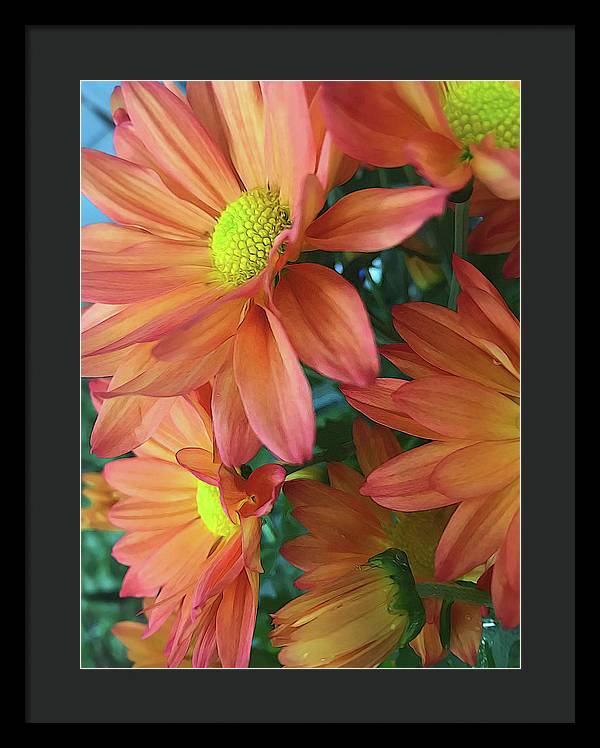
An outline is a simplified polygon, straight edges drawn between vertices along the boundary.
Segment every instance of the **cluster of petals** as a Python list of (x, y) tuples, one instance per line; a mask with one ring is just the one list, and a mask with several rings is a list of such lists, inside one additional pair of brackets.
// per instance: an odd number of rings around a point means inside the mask
[[(362, 473), (342, 463), (328, 463), (329, 486), (310, 479), (288, 480), (283, 489), (292, 506), (294, 516), (307, 528), (308, 533), (286, 543), (281, 550), (285, 558), (304, 572), (295, 585), (306, 592), (286, 605), (273, 616), (276, 626), (272, 634), (272, 643), (282, 647), (279, 657), (284, 667), (377, 667), (397, 647), (406, 625), (406, 619), (394, 613), (390, 605), (395, 591), (390, 576), (367, 565), (370, 558), (392, 547), (406, 551), (416, 582), (435, 581), (434, 551), (452, 512), (449, 507), (414, 513), (395, 513), (376, 504), (360, 490), (366, 478), (381, 465), (403, 454), (399, 443), (390, 429), (356, 419), (353, 429), (357, 457)], [(480, 605), (456, 602), (452, 605), (450, 650), (469, 665), (476, 664), (482, 629)], [(409, 644), (427, 667), (439, 662), (448, 652), (440, 637), (441, 598), (423, 598), (427, 620), (421, 631)]]
[[(260, 557), (261, 517), (270, 511), (286, 475), (281, 465), (265, 465), (252, 472), (247, 480), (221, 463), (214, 446), (210, 409), (211, 393), (209, 385), (183, 397), (177, 397), (149, 440), (135, 449), (135, 456), (109, 462), (103, 469), (103, 480), (119, 498), (109, 509), (108, 518), (112, 526), (125, 532), (112, 549), (114, 557), (129, 568), (122, 582), (121, 595), (153, 599), (144, 606), (147, 624), (141, 634), (138, 626), (119, 624), (117, 634), (128, 633), (139, 644), (149, 636), (154, 641), (148, 652), (156, 653), (156, 641), (165, 643), (161, 655), (167, 667), (177, 667), (188, 660), (192, 667), (211, 667), (217, 661), (224, 667), (247, 667), (257, 612)], [(210, 508), (218, 519), (214, 526), (203, 519), (199, 497), (207, 493), (215, 499)]]
[(513, 627), (519, 623), (520, 585), (519, 531), (520, 511), (520, 325), (492, 284), (468, 262), (455, 257), (453, 267), (461, 288), (457, 312), (426, 302), (405, 303), (393, 309), (394, 326), (406, 343), (382, 346), (381, 353), (413, 380), (382, 378), (368, 388), (342, 387), (350, 405), (377, 422), (431, 442), (389, 460), (370, 474), (360, 492), (386, 507), (398, 511), (409, 512), (458, 505), (440, 538), (435, 557), (435, 573), (439, 580), (455, 579), (483, 564), (491, 566), (491, 592), (496, 613), (504, 626)]

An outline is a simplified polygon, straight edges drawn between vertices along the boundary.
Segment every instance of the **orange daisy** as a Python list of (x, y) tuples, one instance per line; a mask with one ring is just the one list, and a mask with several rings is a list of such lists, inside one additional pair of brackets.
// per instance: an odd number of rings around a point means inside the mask
[(465, 186), (473, 176), (485, 185), (495, 196), (507, 200), (517, 200), (520, 194), (520, 85), (512, 81), (454, 81), (422, 82), (391, 81), (387, 82), (337, 82), (324, 84), (323, 111), (327, 126), (344, 152), (357, 159), (381, 167), (411, 165), (430, 183), (456, 191)]
[(458, 299), (458, 312), (424, 302), (402, 304), (393, 309), (394, 325), (408, 345), (384, 345), (380, 351), (414, 381), (379, 379), (373, 388), (342, 388), (351, 405), (376, 421), (432, 442), (393, 458), (372, 473), (360, 491), (383, 506), (407, 512), (458, 504), (436, 550), (436, 576), (441, 580), (454, 579), (481, 564), (494, 564), (492, 593), (496, 614), (505, 626), (517, 625), (519, 617), (520, 398), (520, 326), (516, 319), (492, 284), (469, 263), (455, 256), (453, 265), (461, 290)]
[[(435, 582), (434, 561), (435, 548), (452, 513), (450, 508), (411, 513), (395, 513), (376, 504), (359, 491), (365, 477), (342, 463), (329, 463), (328, 468), (330, 487), (313, 480), (299, 479), (285, 483), (284, 491), (293, 507), (293, 515), (308, 529), (308, 533), (285, 544), (281, 550), (285, 558), (305, 572), (295, 584), (307, 592), (286, 605), (273, 616), (276, 627), (272, 634), (273, 645), (284, 647), (278, 656), (285, 667), (375, 667), (385, 660), (394, 649), (409, 642), (426, 667), (439, 661), (448, 653), (440, 638), (440, 617), (443, 599), (425, 596), (422, 602), (423, 616), (420, 630), (410, 630), (410, 620), (403, 607), (394, 604), (398, 591), (395, 565), (375, 565), (373, 559), (396, 549), (392, 554), (405, 553), (417, 583)], [(357, 458), (364, 475), (372, 475), (381, 464), (401, 454), (401, 447), (391, 430), (380, 426), (371, 426), (357, 418), (353, 428)], [(457, 601), (452, 604), (450, 650), (465, 662), (475, 666), (481, 635), (481, 608), (479, 604)]]
[(309, 262), (290, 266), (304, 249), (374, 251), (395, 245), (444, 210), (447, 190), (422, 186), (402, 190), (372, 189), (350, 193), (319, 216), (331, 187), (348, 179), (358, 166), (337, 148), (321, 117), (321, 87), (294, 82), (189, 82), (186, 97), (176, 87), (150, 82), (126, 82), (115, 91), (112, 100), (116, 157), (84, 148), (82, 158), (83, 193), (116, 223), (88, 225), (82, 232), (83, 299), (95, 303), (84, 315), (82, 347), (84, 376), (112, 378), (102, 396), (104, 401), (127, 394), (147, 397), (142, 409), (128, 401), (125, 425), (102, 413), (94, 434), (94, 449), (100, 455), (113, 456), (150, 432), (166, 404), (156, 404), (153, 398), (172, 398), (213, 380), (213, 412), (215, 437), (221, 458), (229, 466), (246, 463), (263, 443), (286, 462), (300, 463), (310, 458), (316, 433), (311, 393), (299, 361), (335, 380), (367, 386), (378, 374), (378, 357), (368, 317), (356, 290), (335, 271)]
[(178, 397), (150, 439), (135, 450), (136, 456), (107, 463), (103, 472), (106, 483), (122, 497), (110, 508), (109, 522), (126, 533), (113, 547), (113, 556), (129, 568), (123, 580), (120, 596), (149, 597), (156, 599), (144, 609), (148, 620), (143, 637), (151, 636), (173, 618), (164, 652), (168, 667), (177, 667), (191, 651), (192, 667), (208, 667), (217, 656), (224, 667), (247, 667), (257, 610), (258, 576), (262, 569), (260, 562), (261, 516), (270, 511), (285, 477), (282, 466), (264, 465), (253, 472), (247, 480), (223, 465), (214, 451), (210, 408), (211, 394), (209, 386), (182, 397)]

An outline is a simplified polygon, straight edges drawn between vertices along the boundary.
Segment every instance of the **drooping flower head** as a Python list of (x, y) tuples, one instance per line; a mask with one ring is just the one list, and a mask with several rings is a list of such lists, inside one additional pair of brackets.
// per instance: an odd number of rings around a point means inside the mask
[(410, 164), (431, 183), (455, 191), (463, 187), (473, 176), (485, 184), (494, 195), (505, 200), (518, 200), (520, 192), (520, 85), (511, 81), (396, 82), (333, 82), (324, 84), (323, 111), (327, 126), (344, 152), (357, 159), (381, 167), (392, 167)]
[(381, 352), (413, 381), (380, 378), (372, 388), (341, 388), (352, 406), (380, 423), (432, 441), (393, 458), (371, 473), (361, 491), (383, 506), (406, 513), (458, 504), (442, 536), (435, 555), (435, 573), (440, 580), (453, 579), (482, 564), (494, 564), (492, 594), (496, 613), (505, 627), (517, 626), (519, 617), (520, 393), (520, 330), (518, 321), (491, 283), (468, 262), (454, 257), (454, 271), (461, 287), (457, 312), (426, 302), (405, 303), (393, 309), (394, 325), (407, 344), (382, 346)]
[[(305, 572), (295, 584), (307, 592), (286, 605), (273, 616), (276, 627), (272, 635), (273, 644), (283, 647), (278, 657), (285, 667), (376, 667), (396, 648), (408, 643), (421, 658), (424, 665), (433, 665), (445, 656), (446, 649), (440, 638), (441, 599), (432, 597), (421, 600), (414, 597), (414, 582), (435, 581), (434, 562), (435, 548), (452, 512), (449, 508), (413, 513), (395, 513), (379, 506), (359, 491), (365, 477), (343, 463), (329, 463), (328, 468), (330, 486), (313, 480), (299, 479), (286, 482), (284, 490), (293, 507), (293, 514), (310, 532), (284, 544), (282, 555)], [(364, 475), (368, 475), (380, 465), (401, 453), (401, 447), (391, 430), (356, 419), (353, 429), (358, 461)], [(475, 665), (481, 634), (480, 605), (455, 601), (451, 610), (452, 619), (450, 649), (468, 664)], [(406, 558), (398, 563), (396, 557), (403, 552)], [(391, 554), (393, 563), (381, 562)]]
[(122, 496), (109, 512), (110, 523), (126, 532), (113, 548), (113, 557), (129, 567), (123, 581), (121, 596), (152, 597), (154, 601), (144, 608), (148, 621), (143, 637), (152, 636), (172, 617), (164, 655), (169, 667), (177, 667), (190, 652), (193, 667), (208, 667), (217, 656), (224, 667), (247, 667), (256, 615), (260, 558), (261, 516), (270, 511), (285, 477), (283, 467), (264, 464), (245, 480), (234, 470), (223, 466), (214, 450), (210, 409), (211, 388), (207, 387), (183, 397), (177, 397), (151, 438), (135, 450), (136, 456), (110, 462), (104, 468), (104, 476), (109, 486)]
[(447, 190), (422, 186), (402, 190), (372, 189), (349, 194), (319, 216), (330, 187), (349, 178), (357, 166), (335, 144), (321, 117), (321, 87), (293, 82), (189, 82), (186, 97), (175, 86), (149, 82), (126, 82), (112, 96), (116, 157), (84, 148), (82, 159), (83, 193), (113, 221), (83, 228), (83, 299), (95, 303), (83, 314), (83, 375), (111, 379), (102, 396), (105, 403), (125, 395), (137, 398), (112, 407), (126, 409), (126, 421), (102, 413), (93, 437), (96, 453), (112, 457), (140, 444), (139, 436), (148, 437), (168, 405), (163, 402), (212, 381), (215, 440), (225, 465), (240, 465), (253, 456), (261, 442), (287, 462), (300, 463), (311, 457), (315, 428), (310, 389), (299, 361), (335, 380), (365, 386), (378, 375), (378, 358), (368, 318), (356, 289), (331, 269), (310, 263), (293, 264), (303, 249), (373, 251), (389, 247), (415, 233), (425, 220), (444, 211)]

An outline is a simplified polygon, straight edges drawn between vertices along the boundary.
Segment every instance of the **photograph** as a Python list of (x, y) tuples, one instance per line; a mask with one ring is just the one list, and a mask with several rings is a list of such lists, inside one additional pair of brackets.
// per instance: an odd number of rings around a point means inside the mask
[[(80, 80), (80, 339), (70, 341), (80, 347), (81, 503), (72, 507), (69, 533), (80, 545), (80, 670), (135, 669), (421, 669), (431, 672), (367, 688), (404, 689), (408, 678), (434, 680), (480, 677), (432, 674), (442, 669), (522, 671), (521, 640), (535, 643), (539, 624), (521, 612), (521, 575), (527, 571), (529, 534), (541, 531), (521, 516), (521, 226), (536, 220), (521, 212), (521, 111), (528, 111), (530, 90), (521, 80), (479, 78), (474, 58), (471, 79)], [(538, 253), (537, 281), (553, 260), (525, 242), (523, 256)], [(545, 304), (559, 297), (548, 281)], [(78, 625), (74, 616), (64, 616), (70, 632)], [(441, 74), (456, 74), (449, 58)], [(545, 210), (561, 216), (559, 201)], [(75, 457), (75, 447), (55, 445)], [(77, 393), (77, 372), (68, 378)]]

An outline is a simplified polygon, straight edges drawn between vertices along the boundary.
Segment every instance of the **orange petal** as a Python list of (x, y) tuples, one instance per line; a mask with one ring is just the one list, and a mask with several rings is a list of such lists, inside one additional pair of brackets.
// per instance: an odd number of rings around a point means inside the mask
[(196, 239), (203, 234), (207, 235), (213, 225), (212, 219), (196, 206), (182, 200), (171, 193), (155, 172), (122, 159), (89, 149), (82, 149), (82, 191), (100, 210), (113, 220), (123, 224), (140, 227), (160, 236), (171, 239)]
[(357, 160), (377, 166), (388, 167), (403, 165), (407, 163), (404, 153), (407, 138), (412, 137), (424, 129), (423, 121), (398, 95), (393, 82), (328, 82), (323, 84), (322, 111), (326, 124), (343, 151)]
[(444, 374), (444, 372), (440, 369), (431, 365), (411, 350), (410, 346), (406, 344), (387, 344), (379, 347), (379, 352), (405, 374), (413, 378), (418, 378), (428, 376)]
[(113, 135), (114, 148), (117, 156), (125, 160), (150, 169), (157, 174), (169, 190), (175, 195), (183, 200), (194, 204), (204, 211), (212, 215), (212, 209), (190, 192), (179, 182), (163, 171), (162, 167), (156, 160), (137, 135), (132, 122), (128, 120), (119, 124), (115, 129)]
[(210, 313), (203, 317), (198, 321), (187, 324), (164, 338), (153, 350), (154, 355), (160, 360), (177, 362), (202, 357), (212, 352), (220, 345), (234, 335), (238, 326), (245, 301), (244, 299), (234, 299), (218, 306)]
[(519, 394), (519, 382), (515, 375), (499, 364), (483, 341), (471, 333), (455, 312), (437, 305), (426, 302), (400, 304), (393, 308), (392, 312), (395, 328), (414, 351), (431, 365), (457, 376), (466, 378), (514, 396)]
[(195, 510), (196, 481), (189, 473), (177, 464), (156, 459), (134, 457), (110, 462), (105, 467), (104, 474), (112, 488), (128, 496), (144, 499), (148, 501), (176, 502), (191, 499), (191, 507)]
[(151, 355), (145, 364), (126, 382), (107, 393), (106, 397), (114, 397), (126, 394), (141, 394), (153, 397), (163, 398), (178, 395), (185, 395), (208, 382), (218, 371), (226, 359), (232, 355), (232, 341), (226, 341), (222, 345), (199, 360), (195, 359), (179, 362), (168, 362), (160, 361)]
[(447, 654), (441, 642), (439, 626), (442, 600), (433, 598), (425, 598), (423, 602), (426, 614), (426, 622), (418, 635), (410, 643), (411, 648), (418, 654), (421, 659), (423, 667), (429, 667), (439, 662)]
[(228, 156), (228, 146), (226, 130), (216, 98), (212, 81), (186, 81), (186, 93), (188, 101), (197, 119), (206, 130), (213, 141), (219, 148), (222, 154)]
[(453, 139), (436, 132), (428, 131), (417, 136), (408, 143), (405, 149), (407, 163), (413, 165), (417, 172), (435, 186), (444, 188), (450, 191), (460, 190), (471, 178), (471, 169), (468, 162), (461, 160), (461, 149)]
[[(115, 457), (133, 450), (148, 439), (168, 412), (173, 402), (171, 398), (164, 398), (160, 399), (136, 396), (129, 396), (103, 402), (90, 439), (92, 453), (100, 457)], [(90, 383), (90, 390), (98, 385), (96, 381)]]
[(229, 585), (224, 589), (222, 599), (217, 612), (216, 625), (218, 651), (222, 666), (226, 668), (248, 668), (258, 602), (258, 575), (254, 572), (243, 572)]
[(117, 253), (124, 249), (139, 244), (151, 241), (161, 241), (156, 237), (141, 229), (105, 222), (84, 226), (81, 230), (81, 250), (88, 252)]
[(335, 462), (327, 463), (327, 469), (330, 485), (334, 488), (349, 493), (358, 494), (360, 488), (364, 482), (364, 476), (357, 471), (343, 463)]
[(260, 441), (251, 428), (246, 415), (234, 376), (232, 359), (228, 359), (215, 377), (213, 385), (212, 403), (213, 423), (214, 433), (219, 455), (224, 464), (230, 466), (239, 466), (249, 461), (256, 453), (260, 447)]
[(165, 173), (180, 183), (192, 194), (215, 211), (216, 215), (220, 214), (228, 204), (236, 200), (241, 193), (238, 183), (225, 158), (188, 106), (164, 86), (155, 82), (127, 82), (122, 85), (128, 112), (137, 134)]
[(129, 346), (133, 343), (146, 342), (157, 340), (192, 319), (198, 312), (223, 295), (223, 289), (216, 285), (208, 285), (202, 282), (194, 282), (155, 297), (126, 306), (115, 314), (84, 331), (82, 338), (82, 354), (87, 355), (110, 351)]
[(366, 387), (352, 387), (344, 384), (340, 389), (351, 406), (371, 419), (383, 425), (399, 431), (428, 439), (439, 439), (444, 437), (434, 431), (426, 428), (421, 424), (401, 412), (392, 396), (401, 386), (408, 384), (406, 380), (390, 378), (378, 378), (373, 385)]
[(285, 469), (280, 465), (269, 464), (260, 466), (252, 472), (246, 483), (245, 489), (248, 495), (252, 498), (252, 502), (245, 505), (242, 510), (242, 515), (246, 517), (260, 517), (270, 512), (271, 508), (278, 497), (286, 477)]
[(373, 334), (366, 311), (358, 294), (354, 287), (333, 270), (319, 265), (304, 264), (287, 268), (275, 290), (274, 301), (288, 336), (298, 355), (302, 361), (325, 376), (344, 382), (365, 386), (373, 382), (379, 371), (379, 361)]
[(281, 324), (273, 314), (257, 305), (252, 305), (236, 335), (234, 351), (234, 372), (242, 402), (252, 428), (260, 440), (276, 454), (287, 462), (299, 464), (311, 458), (315, 435), (315, 422), (310, 388), (291, 344)]
[(458, 501), (484, 495), (498, 491), (514, 481), (519, 475), (520, 455), (520, 444), (518, 440), (506, 441), (481, 442), (463, 448), (443, 459), (433, 472), (431, 478), (431, 487), (436, 490)]
[(515, 200), (520, 198), (520, 148), (499, 148), (495, 146), (495, 137), (490, 133), (477, 145), (473, 143), (470, 147), (473, 157), (470, 165), (474, 175), (484, 183), (490, 191), (498, 197), (507, 200)]
[(485, 563), (501, 546), (519, 503), (519, 480), (497, 493), (479, 498), (471, 499), (460, 504), (452, 516), (442, 536), (436, 552), (436, 577), (441, 580), (450, 580), (459, 578), (480, 564)]
[(478, 653), (481, 641), (482, 629), (481, 606), (466, 603), (454, 602), (451, 609), (451, 626), (450, 651), (466, 663), (474, 668), (477, 663)]
[(440, 82), (422, 81), (396, 81), (394, 85), (398, 96), (418, 114), (429, 129), (435, 132), (451, 136), (451, 132), (442, 106), (443, 94)]
[(417, 511), (450, 505), (457, 501), (431, 489), (430, 484), (431, 474), (440, 461), (465, 446), (469, 442), (453, 441), (451, 442), (436, 442), (412, 449), (389, 460), (371, 473), (361, 489), (361, 493), (371, 497), (381, 505), (399, 511)]
[(266, 163), (269, 187), (279, 187), (282, 205), (292, 205), (306, 175), (315, 173), (316, 164), (316, 149), (305, 90), (302, 82), (262, 82), (261, 87), (265, 103), (266, 117)]
[(356, 455), (363, 474), (367, 476), (374, 470), (381, 465), (402, 452), (402, 448), (392, 431), (385, 427), (376, 425), (370, 425), (362, 419), (356, 418), (353, 424), (353, 440), (356, 447)]
[(267, 186), (267, 175), (265, 161), (265, 118), (262, 94), (258, 81), (213, 81), (212, 86), (220, 110), (221, 118), (225, 125), (229, 153), (246, 190)]
[(491, 586), (491, 591), (495, 612), (503, 626), (508, 629), (519, 625), (520, 619), (520, 511), (517, 511), (511, 522), (507, 533), (494, 565)]
[(199, 480), (217, 486), (220, 463), (214, 459), (212, 451), (207, 450), (195, 447), (187, 447), (179, 450), (176, 454), (176, 458), (179, 465), (187, 470)]
[(356, 191), (345, 196), (311, 224), (306, 231), (305, 243), (312, 248), (335, 251), (356, 251), (373, 252), (394, 246), (415, 233), (429, 218), (443, 213), (446, 204), (447, 190), (424, 186), (399, 189), (374, 188)]
[(518, 439), (520, 410), (518, 405), (511, 399), (493, 390), (460, 377), (442, 376), (432, 376), (406, 383), (393, 397), (401, 411), (406, 413), (423, 425), (453, 439), (486, 440)]

